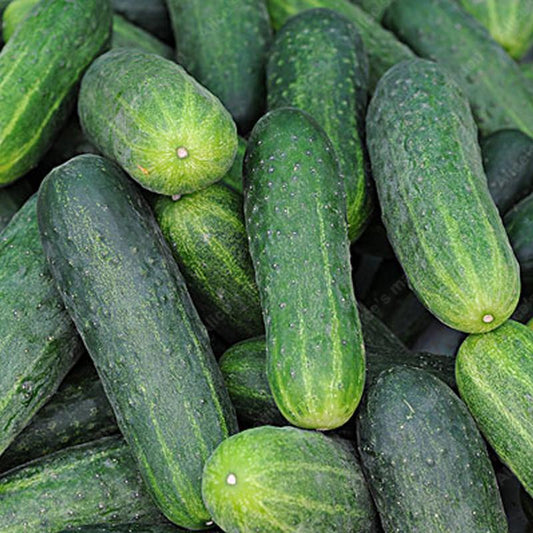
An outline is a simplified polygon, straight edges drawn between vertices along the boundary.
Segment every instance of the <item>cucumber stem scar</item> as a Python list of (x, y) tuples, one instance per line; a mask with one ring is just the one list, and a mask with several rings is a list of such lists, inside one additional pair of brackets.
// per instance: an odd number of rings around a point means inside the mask
[(236, 485), (237, 481), (235, 474), (229, 473), (226, 479), (226, 483), (229, 485)]
[(489, 314), (487, 314), (483, 316), (483, 322), (488, 324), (492, 322), (494, 319), (493, 315)]
[(176, 152), (179, 159), (183, 159), (187, 158), (189, 154), (188, 150), (184, 147), (180, 147), (178, 148), (177, 148)]

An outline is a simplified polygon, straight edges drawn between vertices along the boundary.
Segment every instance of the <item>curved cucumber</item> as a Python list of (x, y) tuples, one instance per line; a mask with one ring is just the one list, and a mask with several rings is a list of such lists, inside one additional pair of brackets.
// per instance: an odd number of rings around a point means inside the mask
[(298, 110), (286, 108), (270, 112), (258, 122), (251, 135), (245, 161), (245, 214), (251, 252), (263, 309), (267, 343), (267, 375), (275, 400), (281, 412), (295, 426), (317, 429), (331, 429), (343, 425), (352, 415), (360, 400), (364, 384), (364, 347), (353, 289), (345, 218), (346, 208), (344, 189), (332, 147), (323, 130), (306, 114)]
[(493, 329), (505, 321), (516, 308), (520, 291), (519, 268), (497, 210), (490, 195), (483, 170), (475, 125), (467, 102), (456, 83), (442, 68), (426, 60), (416, 59), (397, 65), (382, 78), (371, 102), (367, 117), (367, 140), (384, 223), (391, 243), (413, 289), (422, 303), (440, 320), (450, 327), (466, 332), (481, 332)]
[(324, 129), (332, 143), (339, 161), (340, 171), (344, 179), (347, 198), (347, 214), (349, 237), (352, 242), (358, 238), (364, 229), (373, 209), (370, 185), (369, 166), (364, 145), (364, 118), (367, 106), (368, 76), (368, 63), (361, 39), (354, 25), (341, 15), (330, 10), (318, 9), (304, 12), (290, 19), (277, 35), (271, 50), (267, 67), (268, 109), (291, 106), (309, 113)]
[(22, 23), (0, 54), (0, 186), (11, 182), (23, 175), (36, 165), (49, 147), (61, 127), (65, 123), (73, 104), (78, 82), (83, 72), (98, 54), (108, 45), (111, 29), (111, 9), (107, 0), (43, 0)]
[(180, 525), (195, 529), (205, 528), (210, 519), (201, 499), (200, 482), (204, 462), (218, 443), (236, 430), (235, 415), (203, 326), (192, 303), (179, 270), (148, 205), (133, 182), (113, 163), (98, 156), (88, 155), (75, 158), (50, 173), (41, 186), (39, 197), (39, 225), (47, 259), (67, 308), (73, 319), (95, 364), (121, 430), (131, 448), (147, 487), (157, 504), (168, 518)]
[(526, 326), (513, 321), (508, 321), (499, 328), (485, 335), (473, 335), (468, 337), (459, 349), (456, 366), (456, 378), (460, 393), (485, 437), (503, 462), (507, 464), (530, 494), (533, 495), (533, 467), (531, 461), (533, 450), (533, 420), (531, 416), (531, 406), (533, 386), (533, 331)]
[(361, 533), (373, 531), (374, 513), (372, 502), (361, 471), (350, 445), (327, 437), (317, 432), (311, 432), (289, 427), (279, 428), (264, 426), (244, 431), (224, 441), (215, 451), (206, 464), (202, 484), (202, 492), (207, 506), (216, 522), (224, 531), (232, 533), (307, 531), (318, 533), (336, 531), (356, 531)]
[(423, 371), (398, 366), (382, 373), (370, 387), (358, 419), (358, 440), (363, 467), (385, 531), (437, 533), (445, 531), (507, 533), (507, 524), (494, 472), (483, 440), (464, 404), (438, 379)]
[(520, 202), (505, 215), (504, 220), (506, 230), (509, 236), (510, 241), (519, 263), (522, 277), (525, 282), (529, 282), (533, 280), (533, 193), (525, 198)]
[(222, 185), (215, 184), (205, 189), (183, 197), (176, 201), (166, 197), (157, 198), (154, 208), (156, 218), (170, 246), (205, 325), (216, 332), (230, 343), (262, 334), (264, 330), (260, 302), (248, 246), (248, 242), (242, 210), (242, 196)]
[(221, 179), (233, 162), (237, 146), (236, 128), (229, 114), (215, 97), (188, 75), (182, 67), (159, 56), (134, 49), (116, 49), (98, 58), (89, 68), (82, 81), (78, 105), (81, 124), (90, 141), (105, 155), (117, 161), (130, 176), (151, 191), (167, 195), (175, 195), (194, 192)]

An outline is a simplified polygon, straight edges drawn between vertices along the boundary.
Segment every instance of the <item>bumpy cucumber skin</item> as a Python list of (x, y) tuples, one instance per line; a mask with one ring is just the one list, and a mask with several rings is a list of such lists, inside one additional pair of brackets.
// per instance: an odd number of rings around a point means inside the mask
[(486, 136), (496, 131), (507, 128), (517, 129), (533, 137), (533, 100), (528, 84), (522, 75), (518, 66), (490, 36), (485, 28), (463, 10), (455, 0), (395, 0), (388, 8), (383, 19), (385, 25), (391, 29), (420, 56), (435, 61), (446, 68), (461, 87), (469, 100), (471, 108), (481, 133)]
[(0, 457), (0, 472), (4, 472), (14, 467), (65, 448), (119, 433), (115, 417), (93, 365), (88, 361), (82, 359), (69, 374), (49, 402), (37, 412), (28, 425)]
[(529, 49), (533, 43), (533, 0), (508, 0), (504, 2), (496, 0), (460, 0), (459, 2), (465, 10), (475, 17), (481, 24), (487, 28), (494, 39), (515, 59), (520, 59)]
[(490, 193), (500, 213), (504, 214), (529, 193), (533, 191), (533, 139), (518, 130), (501, 130), (481, 140), (480, 145), (482, 153), (484, 167)]
[(533, 470), (531, 459), (533, 452), (533, 421), (531, 415), (531, 392), (533, 388), (533, 331), (526, 326), (513, 321), (508, 321), (499, 328), (485, 335), (473, 335), (468, 337), (460, 347), (456, 363), (456, 379), (461, 396), (466, 403), (483, 434), (500, 458), (514, 473), (529, 493), (533, 496)]
[(129, 448), (121, 437), (107, 437), (102, 439), (66, 449), (17, 468), (0, 477), (0, 532), (11, 533), (34, 532), (52, 533), (90, 522), (112, 522), (136, 521), (154, 523), (163, 519), (146, 491)]
[(264, 426), (244, 431), (223, 442), (215, 451), (206, 464), (202, 484), (202, 492), (207, 505), (216, 523), (227, 533), (306, 531), (317, 533), (334, 531), (353, 532), (372, 532), (374, 517), (373, 505), (361, 471), (350, 445), (342, 441), (329, 438), (319, 433), (288, 427), (279, 428)]
[(247, 146), (247, 142), (244, 138), (240, 137), (238, 139), (238, 146), (236, 155), (232, 166), (230, 169), (222, 179), (220, 182), (229, 187), (236, 192), (242, 195), (243, 193), (243, 164), (245, 153)]
[(157, 55), (131, 49), (115, 49), (98, 58), (89, 68), (82, 81), (78, 105), (78, 110), (82, 127), (91, 142), (106, 156), (117, 161), (128, 174), (148, 190), (165, 195), (176, 195), (195, 192), (221, 179), (232, 165), (237, 147), (237, 137), (235, 124), (218, 99), (201, 86), (178, 65)]
[(46, 255), (66, 306), (74, 321), (95, 364), (120, 428), (132, 450), (149, 491), (164, 514), (179, 525), (195, 529), (205, 528), (210, 519), (201, 499), (200, 489), (202, 468), (206, 459), (219, 442), (237, 430), (236, 418), (220, 372), (209, 345), (209, 339), (193, 305), (178, 268), (148, 205), (133, 182), (113, 163), (98, 156), (88, 155), (78, 157), (51, 172), (41, 186), (39, 197), (39, 225)]
[(272, 33), (264, 0), (166, 0), (171, 16), (176, 44), (178, 62), (197, 80), (219, 98), (234, 118), (241, 132), (248, 132), (263, 112), (265, 103), (264, 68)]
[(23, 206), (0, 235), (0, 359), (2, 366), (0, 377), (0, 454), (9, 446), (19, 432), (29, 423), (33, 416), (52, 396), (67, 373), (82, 352), (82, 346), (73, 324), (64, 308), (59, 294), (49, 273), (39, 235), (36, 209), (37, 197), (33, 196)]
[(510, 241), (519, 263), (522, 278), (525, 282), (529, 282), (533, 281), (533, 193), (525, 198), (506, 214), (504, 218), (504, 222)]
[(384, 371), (370, 388), (360, 411), (358, 421), (358, 442), (363, 467), (385, 531), (436, 533), (446, 531), (506, 533), (507, 524), (494, 472), (483, 440), (466, 407), (441, 381), (424, 371), (399, 367)]
[(5, 228), (11, 219), (34, 191), (31, 183), (27, 180), (21, 180), (10, 186), (0, 189), (0, 232)]
[(293, 425), (315, 429), (331, 429), (341, 426), (351, 417), (361, 398), (365, 377), (364, 346), (353, 289), (347, 233), (344, 184), (340, 177), (334, 151), (325, 133), (310, 116), (296, 109), (284, 108), (270, 112), (258, 122), (251, 135), (245, 159), (245, 218), (264, 317), (267, 343), (267, 375), (276, 403), (283, 414)]
[(327, 8), (342, 14), (354, 24), (362, 39), (369, 61), (369, 88), (372, 92), (379, 80), (388, 69), (397, 63), (415, 56), (407, 46), (399, 42), (393, 34), (382, 27), (369, 15), (348, 0), (266, 0), (274, 29), (279, 30), (290, 17), (302, 11), (315, 8)]
[(439, 65), (417, 58), (392, 68), (381, 80), (370, 104), (367, 119), (367, 140), (384, 223), (391, 243), (413, 290), (424, 305), (444, 324), (467, 333), (490, 331), (505, 321), (517, 306), (520, 290), (519, 268), (498, 212), (490, 195), (482, 166), (476, 128), (466, 99), (454, 80)]
[(267, 67), (267, 89), (269, 110), (284, 107), (295, 107), (307, 112), (322, 126), (332, 143), (338, 159), (341, 173), (344, 179), (347, 198), (347, 214), (349, 238), (351, 242), (355, 241), (365, 228), (373, 209), (370, 184), (369, 165), (364, 144), (364, 124), (368, 95), (368, 61), (358, 32), (353, 24), (343, 16), (331, 10), (319, 9), (306, 11), (290, 19), (278, 33), (271, 49)]
[(50, 146), (73, 106), (77, 84), (84, 71), (98, 54), (109, 45), (111, 29), (111, 10), (107, 0), (43, 0), (17, 30), (0, 54), (0, 186), (10, 183), (33, 168)]
[(205, 189), (182, 197), (177, 202), (167, 197), (158, 197), (154, 207), (156, 218), (171, 248), (204, 324), (230, 343), (262, 334), (264, 330), (260, 300), (248, 247), (247, 233), (245, 228), (241, 195), (220, 184), (215, 184)]

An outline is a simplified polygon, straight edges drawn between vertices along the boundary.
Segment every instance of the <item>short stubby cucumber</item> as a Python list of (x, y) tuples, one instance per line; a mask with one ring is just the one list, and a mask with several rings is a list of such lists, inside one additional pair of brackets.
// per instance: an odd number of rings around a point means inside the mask
[(324, 533), (334, 531), (366, 533), (374, 530), (374, 509), (363, 475), (354, 455), (354, 451), (350, 444), (320, 434), (290, 427), (276, 428), (269, 425), (244, 431), (224, 441), (215, 451), (206, 464), (202, 484), (202, 492), (207, 506), (217, 524), (226, 532), (233, 533), (307, 531), (315, 533)]
[(131, 49), (116, 49), (103, 55), (94, 62), (83, 77), (78, 104), (78, 110), (82, 126), (90, 141), (105, 155), (117, 161), (128, 174), (148, 190), (169, 196), (195, 192), (221, 179), (232, 165), (237, 147), (237, 137), (235, 124), (218, 99), (201, 86), (178, 65), (157, 55)]
[(435, 61), (446, 68), (459, 84), (469, 100), (471, 108), (481, 133), (486, 136), (496, 131), (507, 128), (517, 129), (533, 137), (533, 100), (528, 83), (520, 72), (520, 68), (490, 36), (485, 28), (459, 6), (455, 0), (394, 0), (384, 15), (384, 24), (395, 32), (399, 39), (408, 44), (417, 55)]
[(9, 472), (0, 478), (0, 533), (16, 533), (33, 532), (52, 533), (93, 522), (112, 523), (131, 521), (154, 523), (163, 519), (145, 488), (129, 448), (121, 437), (108, 437), (78, 446), (67, 448), (56, 453), (31, 462)]
[(429, 533), (454, 532), (472, 533), (477, 532), (506, 533), (508, 529), (495, 475), (483, 440), (465, 405), (443, 382), (424, 371), (400, 367), (395, 367), (382, 373), (370, 387), (358, 416), (358, 441), (362, 464), (385, 531), (396, 532), (420, 532)]
[(346, 206), (344, 184), (340, 177), (334, 150), (325, 133), (309, 115), (296, 109), (282, 108), (269, 113), (257, 123), (250, 138), (244, 164), (245, 218), (264, 317), (267, 343), (267, 374), (274, 398), (281, 412), (292, 425), (315, 429), (332, 429), (343, 425), (352, 415), (360, 400), (364, 386), (365, 368), (363, 339), (353, 289), (346, 222)]
[(178, 61), (194, 78), (218, 97), (234, 118), (241, 131), (248, 132), (263, 112), (265, 104), (264, 67), (272, 33), (264, 0), (167, 0), (175, 37)]
[(111, 9), (107, 0), (42, 0), (20, 26), (0, 53), (0, 186), (10, 183), (26, 173), (38, 163), (67, 119), (74, 103), (78, 82), (85, 70), (98, 54), (108, 46), (111, 33)]
[(158, 506), (169, 519), (186, 528), (200, 529), (208, 527), (210, 519), (201, 499), (201, 474), (205, 462), (219, 442), (237, 430), (236, 418), (219, 369), (210, 347), (207, 333), (193, 305), (178, 267), (150, 209), (137, 187), (114, 163), (98, 156), (86, 155), (77, 157), (52, 171), (41, 185), (38, 206), (39, 226), (47, 259), (66, 306), (74, 321), (94, 362), (122, 432), (131, 448), (147, 487)]
[(477, 139), (477, 130), (467, 101), (457, 84), (439, 65), (422, 59), (414, 59), (393, 67), (381, 80), (370, 104), (367, 119), (367, 139), (375, 182), (389, 239), (413, 289), (422, 303), (441, 321), (451, 327), (467, 333), (478, 333), (494, 329), (508, 318), (517, 306), (520, 290), (519, 268), (500, 217), (488, 190)]
[(364, 144), (364, 124), (368, 95), (368, 62), (361, 39), (354, 25), (347, 19), (334, 11), (323, 9), (306, 11), (290, 19), (278, 33), (271, 49), (267, 66), (267, 89), (269, 110), (284, 107), (295, 107), (307, 112), (323, 127), (334, 147), (345, 184), (347, 199), (347, 214), (349, 238), (352, 242), (358, 238), (364, 229), (373, 209), (370, 184), (369, 165)]
[(519, 263), (522, 279), (526, 284), (533, 281), (533, 194), (530, 194), (509, 211), (504, 218), (504, 222), (510, 241)]
[(533, 393), (533, 331), (526, 326), (513, 321), (508, 321), (499, 328), (487, 334), (469, 336), (459, 348), (456, 365), (456, 379), (461, 396), (466, 403), (484, 436), (503, 462), (511, 469), (531, 496), (533, 496), (533, 466), (531, 460), (533, 453), (533, 419), (531, 415), (531, 405)]
[(55, 392), (66, 374), (82, 353), (82, 346), (74, 326), (62, 303), (61, 298), (49, 273), (41, 243), (37, 221), (37, 196), (35, 195), (24, 204), (0, 235), (0, 363), (2, 370), (0, 374), (0, 456), (34, 415)]
[(182, 197), (177, 202), (167, 197), (159, 197), (154, 206), (156, 218), (173, 252), (195, 304), (205, 325), (231, 343), (262, 334), (264, 330), (260, 301), (249, 251), (244, 219), (241, 195), (220, 184), (215, 184), (205, 189)]

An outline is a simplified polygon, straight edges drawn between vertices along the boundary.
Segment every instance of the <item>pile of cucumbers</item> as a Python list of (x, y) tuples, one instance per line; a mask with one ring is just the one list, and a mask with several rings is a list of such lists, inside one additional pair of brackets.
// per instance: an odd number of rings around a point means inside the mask
[(2, 31), (0, 55), (0, 533), (225, 531), (231, 533), (524, 533), (533, 529), (533, 65), (527, 59), (533, 44), (533, 0), (0, 0)]

